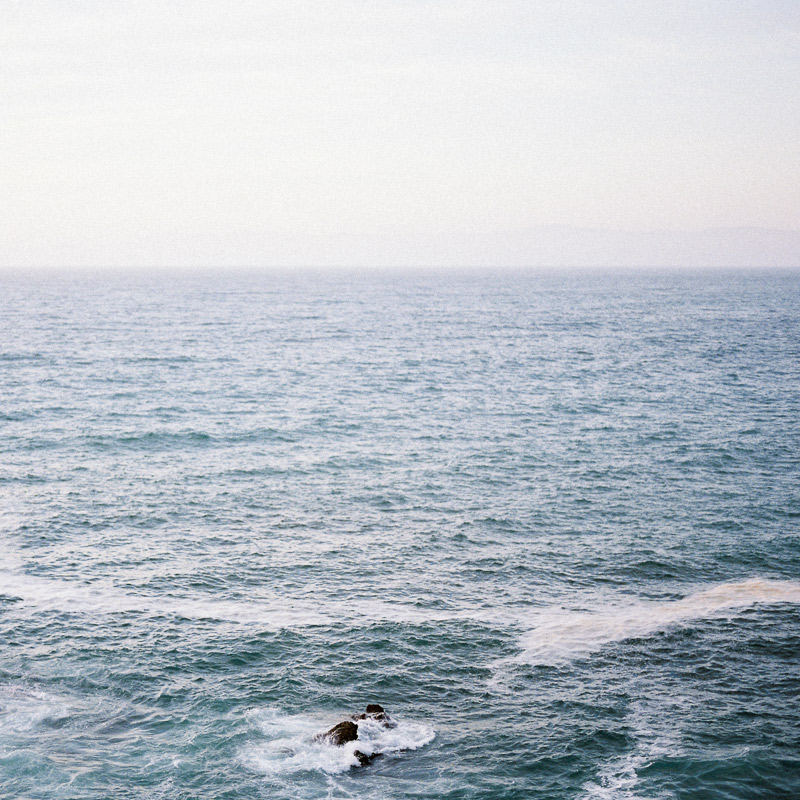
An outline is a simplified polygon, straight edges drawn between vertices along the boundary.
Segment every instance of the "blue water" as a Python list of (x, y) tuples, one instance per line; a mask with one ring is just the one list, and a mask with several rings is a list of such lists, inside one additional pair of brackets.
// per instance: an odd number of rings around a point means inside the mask
[[(800, 784), (800, 272), (741, 272), (586, 274), (14, 275), (0, 279), (0, 797), (40, 800), (98, 798), (797, 798)], [(372, 744), (385, 755), (358, 769), (350, 750), (315, 743), (311, 737), (373, 701), (382, 704), (400, 725)]]

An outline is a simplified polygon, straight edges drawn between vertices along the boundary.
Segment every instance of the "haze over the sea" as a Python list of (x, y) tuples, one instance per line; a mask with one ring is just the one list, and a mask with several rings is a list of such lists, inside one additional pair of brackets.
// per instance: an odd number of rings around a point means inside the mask
[(632, 2), (469, 0), (310, 3), (208, 2), (67, 3), (46, 0), (0, 4), (0, 147), (3, 157), (0, 227), (0, 267), (87, 266), (471, 265), (796, 265), (800, 244), (800, 68), (800, 6), (795, 0)]

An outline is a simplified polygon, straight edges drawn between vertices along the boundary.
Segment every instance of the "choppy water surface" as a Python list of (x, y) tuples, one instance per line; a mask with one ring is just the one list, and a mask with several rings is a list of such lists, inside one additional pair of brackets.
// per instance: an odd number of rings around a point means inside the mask
[[(0, 277), (0, 796), (11, 798), (727, 798), (794, 798), (800, 788), (800, 272), (595, 275), (11, 276)], [(385, 755), (364, 768), (352, 768), (353, 753), (316, 744), (311, 737), (371, 702), (381, 702), (399, 722), (397, 730), (371, 734)]]

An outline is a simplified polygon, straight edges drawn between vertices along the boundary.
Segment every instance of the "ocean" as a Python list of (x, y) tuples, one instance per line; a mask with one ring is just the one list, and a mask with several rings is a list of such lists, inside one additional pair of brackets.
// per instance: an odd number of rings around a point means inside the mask
[[(800, 797), (800, 271), (543, 272), (5, 273), (0, 286), (0, 797), (18, 800), (338, 798), (745, 800)], [(383, 705), (397, 727), (359, 723), (359, 749), (376, 757), (360, 767), (353, 742), (338, 748), (313, 738), (372, 703)]]

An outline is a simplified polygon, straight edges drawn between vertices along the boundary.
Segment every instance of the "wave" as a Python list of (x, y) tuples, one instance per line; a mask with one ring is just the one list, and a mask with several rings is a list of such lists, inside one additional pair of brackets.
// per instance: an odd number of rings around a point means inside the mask
[(367, 755), (396, 753), (418, 749), (430, 743), (435, 737), (435, 730), (426, 723), (395, 718), (397, 728), (385, 729), (366, 720), (358, 722), (359, 739), (338, 747), (313, 740), (314, 735), (327, 729), (338, 720), (345, 719), (348, 715), (288, 715), (275, 708), (251, 711), (249, 720), (267, 740), (251, 744), (241, 751), (238, 759), (246, 768), (264, 775), (275, 776), (308, 771), (332, 774), (345, 772), (360, 763), (354, 752), (359, 751)]
[(787, 603), (800, 603), (800, 582), (754, 578), (743, 581), (718, 584), (676, 601), (615, 604), (597, 610), (580, 612), (558, 609), (545, 609), (535, 614), (533, 627), (521, 638), (522, 652), (513, 660), (533, 665), (554, 665), (561, 664), (589, 654), (610, 643), (645, 636), (699, 619), (715, 617), (727, 611), (762, 604)]

